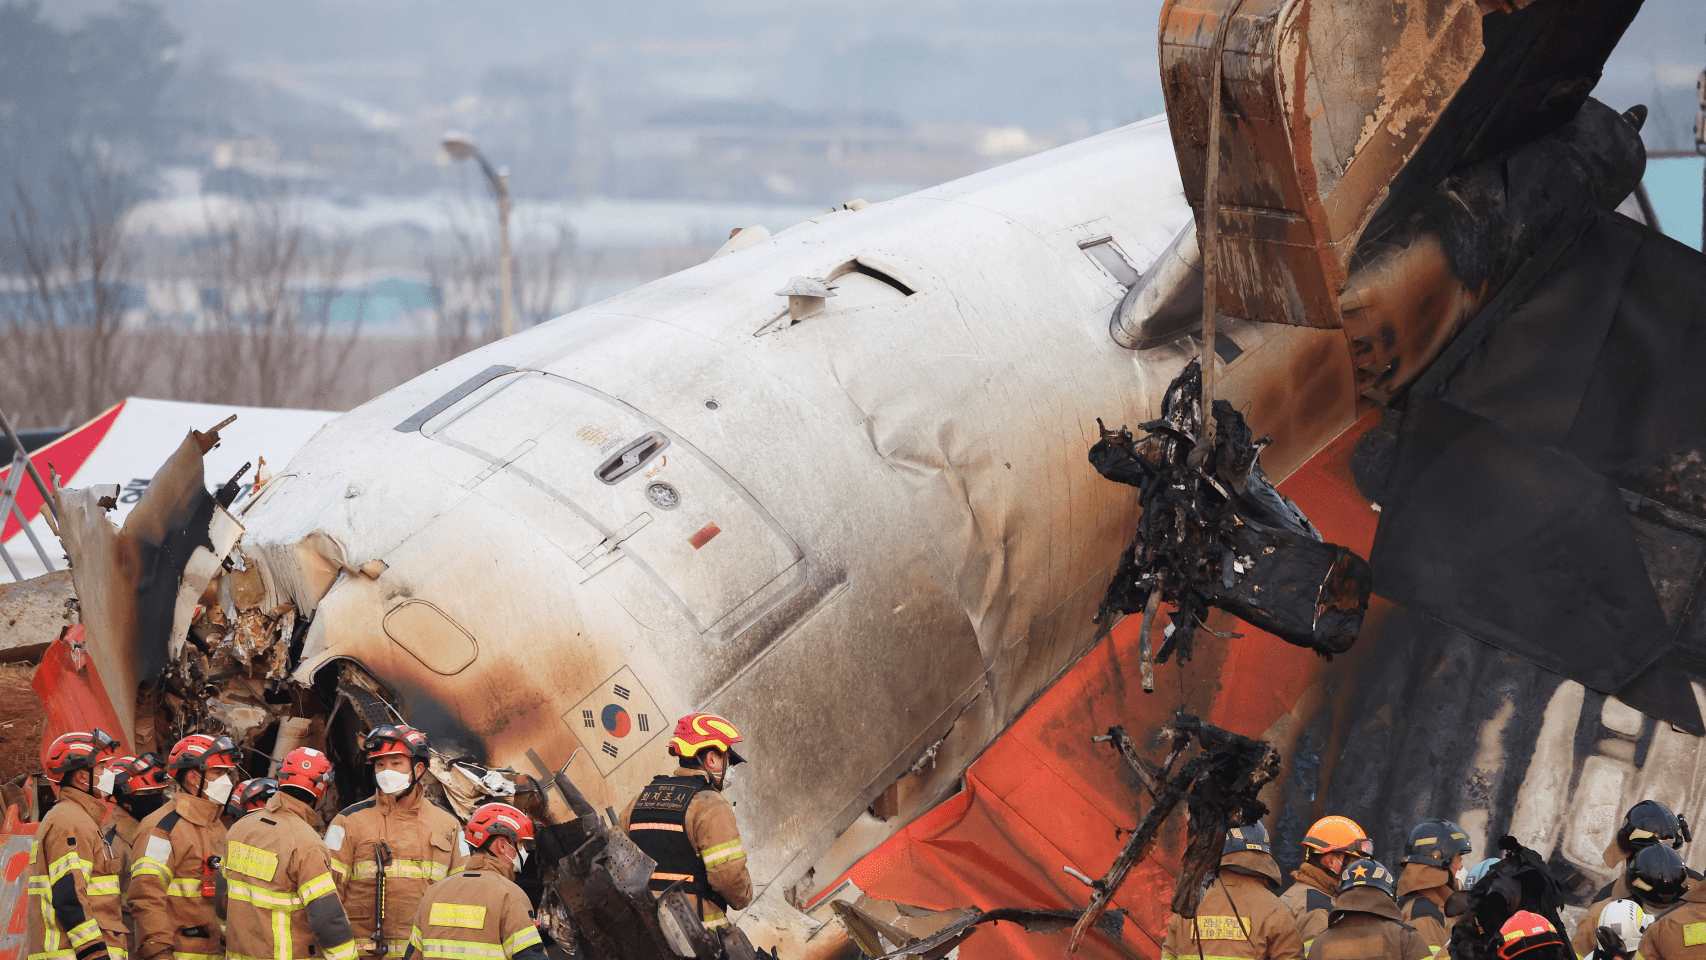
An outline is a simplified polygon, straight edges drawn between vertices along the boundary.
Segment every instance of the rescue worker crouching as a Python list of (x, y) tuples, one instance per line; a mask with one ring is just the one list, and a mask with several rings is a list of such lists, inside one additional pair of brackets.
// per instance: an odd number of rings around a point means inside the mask
[(99, 826), (106, 816), (106, 803), (95, 791), (95, 769), (116, 744), (100, 730), (64, 734), (49, 744), (45, 766), (58, 801), (38, 825), (31, 851), (27, 889), (25, 956), (34, 960), (125, 958), (128, 935), (121, 920), (117, 871), (99, 839)]
[(657, 775), (624, 810), (620, 824), (638, 846), (657, 863), (650, 886), (656, 896), (680, 882), (707, 929), (716, 930), (729, 925), (726, 910), (747, 908), (754, 895), (733, 807), (721, 793), (730, 767), (744, 761), (733, 746), (743, 740), (732, 722), (714, 714), (697, 712), (678, 721), (667, 751), (681, 760), (673, 775)]
[(1403, 922), (1396, 903), (1395, 878), (1385, 866), (1371, 859), (1357, 859), (1346, 865), (1329, 917), (1328, 927), (1313, 939), (1307, 955), (1308, 960), (1429, 960), (1437, 952), (1415, 928)]
[(179, 785), (170, 805), (164, 805), (142, 820), (133, 843), (138, 853), (132, 867), (129, 901), (137, 928), (138, 949), (144, 960), (222, 960), (224, 944), (214, 906), (215, 873), (225, 853), (226, 830), (220, 815), (235, 784), (233, 774), (241, 753), (229, 737), (194, 734), (182, 738), (170, 752), (166, 766)]
[(1654, 906), (1674, 902), (1686, 886), (1689, 877), (1680, 855), (1675, 848), (1680, 845), (1679, 819), (1664, 805), (1648, 800), (1635, 805), (1626, 816), (1611, 849), (1627, 849), (1629, 856), (1622, 860), (1612, 860), (1612, 850), (1607, 851), (1607, 861), (1622, 864), (1624, 868), (1612, 884), (1600, 891), (1601, 896), (1591, 905), (1576, 926), (1571, 945), (1579, 956), (1586, 957), (1596, 949), (1601, 916), (1606, 906), (1618, 899), (1631, 899), (1651, 913)]
[(246, 814), (230, 831), (227, 856), (222, 866), (220, 900), (226, 922), (227, 956), (230, 960), (354, 960), (356, 953), (349, 922), (338, 898), (325, 845), (310, 823), (313, 804), (319, 800), (331, 778), (332, 766), (325, 754), (311, 748), (298, 748), (282, 759), (277, 776), (279, 789), (262, 810)]
[(1281, 895), (1281, 899), (1293, 914), (1306, 951), (1317, 934), (1326, 929), (1343, 868), (1349, 861), (1373, 855), (1372, 842), (1356, 822), (1344, 816), (1327, 816), (1311, 826), (1303, 841), (1304, 861), (1291, 875), (1295, 882)]
[(1462, 859), (1473, 847), (1465, 830), (1454, 822), (1441, 819), (1430, 819), (1418, 823), (1410, 832), (1396, 890), (1403, 920), (1416, 928), (1433, 947), (1442, 948), (1447, 943), (1454, 920), (1448, 919), (1445, 913), (1446, 900), (1458, 889), (1457, 874), (1462, 866)]
[(1275, 894), (1282, 876), (1272, 856), (1266, 826), (1258, 823), (1233, 829), (1227, 834), (1218, 871), (1203, 896), (1194, 920), (1172, 915), (1162, 947), (1161, 960), (1185, 960), (1199, 956), (1245, 960), (1301, 960), (1304, 950), (1292, 913)]
[(372, 730), (362, 744), (374, 768), (377, 791), (371, 798), (347, 807), (333, 820), (326, 833), (326, 844), (331, 853), (333, 874), (360, 950), (380, 956), (401, 957), (407, 945), (416, 906), (430, 885), (445, 878), (461, 862), (456, 841), (462, 827), (454, 816), (424, 798), (423, 791), (431, 747), (425, 735), (411, 726), (386, 724)]
[(105, 763), (102, 779), (110, 778), (109, 792), (113, 804), (100, 831), (105, 854), (111, 859), (119, 881), (119, 893), (128, 947), (134, 951), (137, 943), (136, 928), (129, 900), (131, 871), (135, 858), (135, 843), (143, 821), (165, 804), (169, 781), (164, 763), (154, 754), (146, 753), (138, 757), (117, 757)]
[[(1692, 884), (1681, 856), (1674, 848), (1660, 845), (1649, 845), (1635, 853), (1622, 880), (1630, 891), (1630, 898), (1647, 914), (1659, 913), (1635, 943), (1625, 942), (1613, 928), (1599, 924), (1608, 900), (1594, 904), (1578, 924), (1577, 935), (1572, 944), (1586, 942), (1590, 951), (1598, 949), (1597, 960), (1628, 958), (1638, 945), (1642, 960), (1690, 958), (1706, 958), (1706, 901), (1706, 885)], [(1590, 954), (1577, 949), (1578, 954), (1585, 957)]]
[(463, 833), (472, 853), (453, 875), (431, 886), (417, 904), (404, 960), (464, 960), (502, 957), (511, 960), (545, 960), (544, 944), (527, 897), (515, 881), (526, 847), (534, 841), (532, 821), (518, 809), (503, 803), (488, 803), (475, 810)]

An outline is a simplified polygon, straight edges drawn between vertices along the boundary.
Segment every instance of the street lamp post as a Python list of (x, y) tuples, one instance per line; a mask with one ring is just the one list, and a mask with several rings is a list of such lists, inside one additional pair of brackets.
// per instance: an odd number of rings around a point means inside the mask
[(513, 271), (509, 224), (511, 201), (507, 169), (495, 170), (480, 151), (476, 143), (466, 134), (452, 132), (444, 134), (442, 146), (453, 160), (473, 159), (477, 161), (491, 187), (498, 205), (501, 251), (501, 310), (502, 336), (506, 338), (515, 332), (515, 321), (513, 301)]

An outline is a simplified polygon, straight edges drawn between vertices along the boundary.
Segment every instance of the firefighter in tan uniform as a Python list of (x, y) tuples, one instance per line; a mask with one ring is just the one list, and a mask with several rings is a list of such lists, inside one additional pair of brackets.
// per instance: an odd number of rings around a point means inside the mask
[(1281, 895), (1281, 899), (1293, 914), (1306, 950), (1317, 935), (1327, 928), (1334, 898), (1340, 882), (1342, 868), (1352, 860), (1373, 855), (1372, 842), (1356, 822), (1341, 816), (1328, 816), (1317, 821), (1310, 828), (1303, 841), (1304, 859), (1298, 870), (1290, 874), (1295, 882)]
[(1430, 960), (1437, 952), (1416, 929), (1403, 922), (1395, 898), (1395, 878), (1385, 866), (1371, 859), (1357, 859), (1346, 865), (1330, 914), (1328, 927), (1312, 940), (1306, 960)]
[(1641, 852), (1652, 846), (1668, 844), (1673, 848), (1680, 847), (1687, 829), (1686, 823), (1662, 803), (1652, 800), (1643, 800), (1631, 807), (1604, 854), (1606, 866), (1617, 868), (1619, 872), (1613, 882), (1599, 891), (1594, 901), (1575, 929), (1572, 945), (1578, 955), (1585, 957), (1595, 949), (1600, 916), (1605, 906), (1614, 900), (1630, 898), (1638, 892), (1631, 888), (1629, 879), (1635, 860)]
[(1462, 865), (1462, 857), (1472, 849), (1467, 833), (1458, 825), (1448, 820), (1430, 819), (1418, 823), (1411, 831), (1397, 884), (1400, 912), (1405, 922), (1415, 927), (1434, 948), (1443, 948), (1448, 941), (1454, 919), (1448, 919), (1444, 911), (1446, 901), (1458, 888), (1456, 876)]
[(454, 816), (425, 799), (422, 791), (431, 749), (426, 736), (411, 726), (385, 724), (371, 731), (362, 745), (374, 766), (377, 791), (373, 797), (343, 809), (326, 831), (326, 844), (332, 856), (333, 875), (360, 950), (379, 956), (401, 957), (407, 945), (417, 904), (431, 884), (444, 879), (461, 861), (456, 842), (462, 827)]
[(1634, 956), (1635, 960), (1706, 960), (1706, 882), (1689, 885), (1679, 896), (1676, 903), (1655, 919), (1647, 929)]
[(1579, 921), (1572, 944), (1585, 941), (1590, 951), (1579, 955), (1587, 958), (1597, 948), (1597, 960), (1628, 959), (1638, 946), (1642, 955), (1650, 960), (1653, 952), (1663, 952), (1668, 945), (1674, 955), (1684, 948), (1693, 947), (1696, 953), (1706, 955), (1706, 926), (1697, 927), (1691, 940), (1687, 929), (1667, 924), (1666, 929), (1676, 935), (1665, 945), (1652, 937), (1660, 921), (1676, 912), (1690, 889), (1690, 876), (1680, 854), (1669, 846), (1649, 845), (1641, 849), (1629, 860), (1626, 872), (1620, 879), (1629, 891), (1627, 899), (1633, 901), (1647, 917), (1658, 916), (1645, 925), (1645, 935), (1626, 942), (1616, 928), (1600, 925), (1604, 904), (1599, 904)]
[(355, 960), (356, 953), (349, 923), (337, 895), (326, 848), (311, 824), (312, 809), (332, 777), (332, 766), (325, 754), (310, 748), (297, 748), (281, 761), (277, 777), (280, 787), (264, 809), (246, 814), (230, 831), (227, 856), (222, 866), (220, 899), (225, 920), (228, 960)]
[(531, 820), (517, 808), (501, 803), (488, 803), (475, 810), (463, 833), (473, 854), (448, 878), (431, 886), (418, 903), (404, 960), (499, 960), (545, 960), (544, 945), (527, 897), (513, 879), (520, 868), (523, 849), (534, 840)]
[(220, 815), (235, 783), (234, 772), (240, 753), (229, 737), (193, 734), (180, 740), (169, 754), (167, 766), (179, 785), (172, 802), (142, 820), (133, 843), (134, 860), (128, 897), (137, 928), (139, 953), (147, 960), (222, 960), (224, 945), (214, 907), (215, 873), (225, 853), (225, 828)]
[(164, 764), (151, 752), (138, 757), (127, 756), (113, 758), (104, 765), (100, 779), (112, 800), (112, 806), (100, 834), (104, 852), (112, 862), (119, 882), (119, 896), (122, 906), (121, 917), (129, 949), (135, 950), (138, 941), (128, 895), (135, 854), (135, 841), (143, 820), (164, 805), (168, 783)]
[(118, 877), (99, 840), (99, 825), (106, 815), (106, 802), (94, 792), (94, 774), (105, 745), (96, 738), (106, 736), (97, 730), (94, 734), (78, 731), (57, 737), (48, 748), (45, 766), (58, 800), (39, 825), (32, 843), (27, 889), (25, 957), (31, 960), (126, 958), (127, 935), (120, 918)]
[(1217, 875), (1206, 890), (1194, 920), (1171, 916), (1161, 951), (1162, 960), (1194, 960), (1197, 956), (1246, 960), (1301, 960), (1304, 950), (1292, 913), (1275, 894), (1281, 874), (1273, 858), (1265, 825), (1259, 823), (1229, 831)]
[(721, 793), (729, 767), (744, 761), (732, 748), (743, 739), (732, 723), (714, 714), (697, 713), (679, 720), (667, 751), (681, 761), (673, 775), (654, 777), (622, 815), (620, 824), (638, 846), (658, 863), (649, 885), (656, 896), (680, 882), (708, 930), (728, 927), (727, 909), (743, 909), (752, 902), (753, 889), (732, 805)]

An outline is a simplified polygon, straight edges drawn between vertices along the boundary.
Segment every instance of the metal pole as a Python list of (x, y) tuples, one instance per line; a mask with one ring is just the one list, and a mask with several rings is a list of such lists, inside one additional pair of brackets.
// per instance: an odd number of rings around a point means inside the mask
[[(51, 532), (56, 536), (60, 536), (52, 493), (27, 455), (25, 461), (28, 474), (43, 500), (42, 514), (47, 519)], [(0, 427), (11, 441), (15, 451), (26, 451), (25, 446), (2, 411), (0, 411)]]
[(513, 292), (513, 265), (509, 223), (511, 203), (507, 171), (497, 178), (497, 188), (499, 192), (499, 214), (501, 241), (502, 336), (506, 338), (514, 334), (516, 329)]
[[(1694, 128), (1695, 146), (1696, 152), (1706, 158), (1706, 71), (1704, 69), (1697, 80), (1697, 90), (1699, 111)], [(1706, 160), (1702, 162), (1702, 230), (1701, 249), (1706, 252)]]

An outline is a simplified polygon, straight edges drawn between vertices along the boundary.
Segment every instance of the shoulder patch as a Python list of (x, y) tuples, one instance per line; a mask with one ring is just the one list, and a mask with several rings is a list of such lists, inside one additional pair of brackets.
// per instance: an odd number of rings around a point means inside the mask
[(370, 799), (353, 804), (343, 809), (339, 815), (346, 817), (359, 812), (376, 807), (376, 800)]
[(1312, 911), (1320, 910), (1331, 911), (1333, 902), (1330, 896), (1310, 886), (1306, 890), (1305, 911)]
[(172, 848), (170, 841), (166, 838), (157, 834), (151, 834), (148, 839), (144, 853), (144, 858), (163, 864), (170, 863)]
[(324, 838), (324, 843), (329, 851), (340, 851), (346, 834), (345, 827), (341, 824), (334, 824), (327, 831)]
[(169, 835), (181, 820), (181, 816), (175, 809), (167, 814), (158, 822), (157, 827), (161, 832)]

